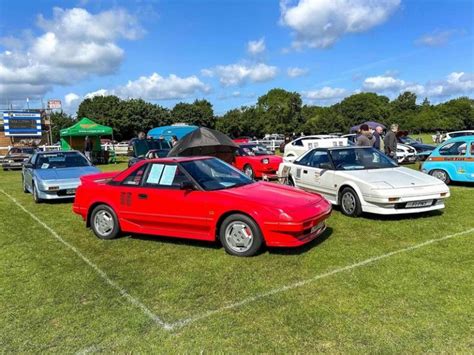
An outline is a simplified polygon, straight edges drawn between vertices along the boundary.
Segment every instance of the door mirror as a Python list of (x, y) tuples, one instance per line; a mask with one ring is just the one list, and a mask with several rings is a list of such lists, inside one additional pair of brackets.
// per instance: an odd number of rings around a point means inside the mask
[(184, 181), (180, 183), (180, 189), (183, 190), (195, 190), (195, 185), (190, 181)]
[(319, 164), (319, 168), (325, 170), (329, 170), (333, 169), (332, 164), (328, 162), (324, 162)]

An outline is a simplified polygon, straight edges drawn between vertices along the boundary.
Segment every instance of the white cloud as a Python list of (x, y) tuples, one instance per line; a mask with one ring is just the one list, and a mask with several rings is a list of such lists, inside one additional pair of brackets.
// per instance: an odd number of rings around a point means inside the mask
[(74, 93), (70, 93), (65, 95), (65, 106), (70, 106), (72, 105), (79, 100), (80, 100), (80, 96)]
[(365, 90), (378, 91), (384, 91), (388, 90), (389, 91), (398, 90), (402, 88), (406, 85), (405, 81), (387, 75), (378, 76), (370, 77), (366, 78), (363, 83), (363, 87)]
[(265, 43), (265, 39), (263, 38), (260, 39), (255, 41), (249, 41), (247, 45), (247, 49), (248, 53), (252, 55), (256, 55), (260, 54), (264, 52), (266, 48)]
[(142, 35), (143, 31), (135, 18), (126, 11), (121, 9), (116, 9), (93, 14), (84, 9), (78, 8), (69, 9), (53, 8), (53, 19), (47, 20), (41, 14), (38, 18), (38, 26), (45, 32), (36, 37), (30, 35), (20, 38), (16, 42), (14, 37), (2, 42), (6, 50), (0, 54), (0, 93), (9, 99), (22, 98), (26, 96), (41, 96), (51, 89), (53, 85), (68, 85), (93, 75), (106, 75), (116, 72), (123, 60), (124, 52), (116, 42), (121, 39), (135, 40)]
[(248, 82), (265, 82), (271, 80), (276, 76), (278, 71), (277, 67), (267, 65), (262, 63), (248, 65), (244, 64), (221, 65), (208, 69), (204, 69), (200, 72), (205, 76), (218, 76), (220, 83), (224, 86), (242, 85)]
[(443, 31), (435, 31), (432, 33), (423, 35), (414, 42), (419, 45), (432, 47), (441, 46), (447, 44), (452, 37), (456, 35), (463, 34), (463, 31), (455, 30), (447, 30)]
[(319, 90), (307, 91), (302, 93), (305, 98), (312, 100), (322, 100), (322, 101), (339, 99), (344, 97), (348, 95), (349, 94), (348, 90), (341, 88), (335, 88), (327, 87), (327, 86), (320, 89)]
[(130, 98), (140, 98), (146, 100), (156, 100), (181, 99), (202, 93), (209, 93), (210, 87), (202, 82), (195, 76), (184, 77), (184, 78), (171, 74), (167, 78), (155, 73), (149, 76), (142, 76), (135, 80), (130, 81), (126, 84), (110, 90), (102, 89), (84, 95), (84, 98), (92, 98), (96, 96), (100, 96), (115, 95), (125, 99)]
[(400, 0), (299, 0), (297, 4), (292, 6), (288, 0), (280, 0), (281, 18), (281, 23), (294, 31), (295, 38), (293, 42), (293, 48), (309, 47), (316, 48), (326, 48), (332, 45), (345, 34), (363, 32), (383, 23), (396, 11), (400, 4)]
[(303, 76), (308, 74), (309, 72), (309, 70), (305, 68), (293, 67), (289, 67), (287, 70), (287, 74), (288, 76), (293, 78)]

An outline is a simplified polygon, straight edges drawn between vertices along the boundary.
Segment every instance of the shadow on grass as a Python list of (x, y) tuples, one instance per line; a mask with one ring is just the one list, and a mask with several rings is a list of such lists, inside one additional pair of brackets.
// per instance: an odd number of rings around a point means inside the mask
[(324, 232), (324, 233), (317, 238), (310, 242), (299, 247), (289, 248), (282, 248), (270, 247), (266, 248), (270, 254), (287, 255), (299, 255), (305, 253), (314, 248), (325, 242), (333, 233), (333, 229), (329, 226)]
[[(416, 213), (412, 213), (396, 215), (382, 215), (364, 212), (361, 216), (356, 218), (358, 219), (370, 221), (393, 221), (416, 220), (421, 220), (426, 218), (430, 218), (443, 215), (443, 210), (436, 210), (432, 211), (422, 212)], [(340, 206), (333, 206), (333, 209), (341, 213)], [(342, 216), (345, 218), (349, 218), (350, 219), (354, 217)]]
[[(150, 235), (134, 234), (125, 234), (118, 237), (117, 239), (127, 238), (129, 237), (146, 242), (162, 243), (178, 245), (184, 245), (197, 247), (216, 250), (223, 249), (223, 248), (219, 240), (213, 241), (205, 241), (192, 239)], [(270, 254), (291, 255), (296, 255), (304, 253), (321, 244), (331, 236), (333, 232), (332, 228), (328, 227), (324, 233), (314, 240), (300, 247), (288, 248), (262, 247), (255, 256), (261, 255), (268, 251)]]

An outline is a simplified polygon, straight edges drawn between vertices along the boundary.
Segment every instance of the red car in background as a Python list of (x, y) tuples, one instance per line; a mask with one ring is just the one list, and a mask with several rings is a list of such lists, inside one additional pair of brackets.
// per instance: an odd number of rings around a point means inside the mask
[(121, 173), (107, 173), (83, 176), (76, 192), (73, 211), (79, 215), (100, 239), (112, 239), (122, 232), (214, 241), (218, 239), (228, 253), (239, 256), (252, 256), (264, 245), (282, 247), (296, 247), (309, 242), (319, 236), (326, 229), (325, 222), (331, 212), (331, 204), (320, 195), (307, 193), (288, 186), (263, 182), (255, 182), (233, 167), (216, 158), (208, 157), (190, 158), (165, 158), (141, 161)]
[(283, 161), (282, 157), (274, 155), (263, 146), (253, 143), (246, 143), (244, 144), (239, 144), (239, 148), (236, 152), (234, 166), (245, 173), (249, 177), (252, 179), (259, 178), (264, 178), (273, 179), (277, 178), (277, 173), (279, 166)]

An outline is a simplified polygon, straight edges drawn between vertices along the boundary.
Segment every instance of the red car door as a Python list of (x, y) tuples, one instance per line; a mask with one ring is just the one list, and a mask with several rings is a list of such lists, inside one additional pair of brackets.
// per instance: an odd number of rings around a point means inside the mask
[(190, 181), (181, 169), (175, 164), (151, 163), (146, 169), (140, 186), (123, 186), (120, 200), (121, 210), (120, 216), (133, 228), (135, 232), (147, 234), (208, 240), (213, 240), (214, 236), (210, 235), (212, 217), (206, 200), (205, 191), (186, 189), (180, 188), (182, 182)]

